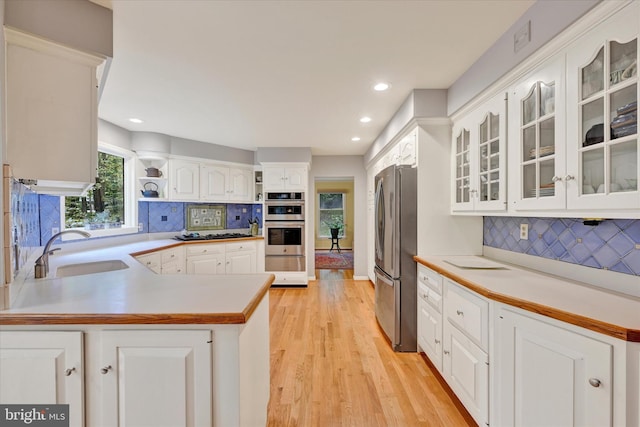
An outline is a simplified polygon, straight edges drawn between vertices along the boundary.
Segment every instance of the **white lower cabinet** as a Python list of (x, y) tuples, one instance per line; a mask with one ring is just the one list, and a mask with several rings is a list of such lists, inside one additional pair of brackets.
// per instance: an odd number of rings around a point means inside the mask
[(489, 425), (488, 411), (489, 405), (489, 361), (487, 353), (474, 343), (458, 329), (445, 320), (443, 343), (443, 375), (448, 384), (476, 422), (480, 425)]
[[(495, 321), (495, 359), (496, 369), (495, 402), (494, 425), (499, 426), (595, 426), (602, 427), (612, 425), (612, 404), (614, 395), (613, 372), (613, 345), (517, 312), (509, 307), (499, 307)], [(618, 422), (614, 425), (632, 425)]]
[(101, 366), (100, 370), (101, 384), (101, 426), (199, 426), (212, 425), (212, 371), (211, 330), (185, 331), (118, 330), (101, 332)]
[(435, 367), (442, 373), (442, 315), (438, 312), (420, 297), (418, 304), (418, 345), (425, 353), (429, 358)]
[(160, 252), (148, 253), (150, 254), (139, 255), (135, 257), (138, 261), (157, 274), (161, 274), (161, 264), (162, 264)]
[(423, 350), (435, 367), (442, 373), (442, 334), (443, 330), (442, 323), (442, 286), (443, 280), (441, 275), (421, 265), (418, 265), (417, 278), (418, 276), (418, 313), (417, 317), (418, 321), (417, 330), (419, 351)]
[(227, 243), (225, 249), (226, 253), (225, 258), (225, 270), (226, 274), (249, 274), (256, 273), (256, 257), (257, 253), (255, 244), (252, 240), (247, 242)]
[(160, 252), (161, 258), (161, 274), (186, 274), (185, 255), (185, 248), (179, 245), (178, 247), (167, 249)]
[(488, 301), (476, 294), (466, 290), (460, 285), (446, 278), (444, 282), (443, 359), (443, 376), (470, 414), (479, 425), (489, 425), (489, 375), (488, 334), (489, 324)]
[(76, 331), (41, 332), (36, 331), (2, 331), (0, 335), (0, 404), (69, 404), (69, 426), (75, 427), (84, 426), (84, 370), (83, 337), (82, 332)]

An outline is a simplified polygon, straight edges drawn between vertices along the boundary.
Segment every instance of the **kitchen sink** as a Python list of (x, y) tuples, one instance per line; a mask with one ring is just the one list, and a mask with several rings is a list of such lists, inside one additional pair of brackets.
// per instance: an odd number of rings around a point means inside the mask
[(118, 270), (129, 268), (127, 264), (120, 260), (106, 260), (104, 261), (92, 262), (64, 265), (57, 268), (55, 277), (59, 278), (64, 277), (76, 276)]

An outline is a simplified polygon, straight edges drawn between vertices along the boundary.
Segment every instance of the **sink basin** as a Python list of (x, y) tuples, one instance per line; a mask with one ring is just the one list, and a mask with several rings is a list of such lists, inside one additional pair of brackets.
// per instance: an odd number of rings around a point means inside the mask
[(106, 261), (91, 262), (74, 264), (64, 265), (57, 268), (56, 273), (57, 278), (66, 277), (84, 275), (103, 272), (119, 270), (129, 268), (127, 264), (120, 260), (104, 260)]

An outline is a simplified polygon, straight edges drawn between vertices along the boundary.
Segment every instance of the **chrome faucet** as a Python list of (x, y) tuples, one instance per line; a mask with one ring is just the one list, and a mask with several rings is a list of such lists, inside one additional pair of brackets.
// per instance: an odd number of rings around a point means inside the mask
[(77, 233), (87, 238), (91, 237), (90, 233), (80, 230), (69, 229), (71, 230), (65, 230), (55, 234), (48, 240), (44, 248), (43, 254), (35, 260), (35, 278), (45, 278), (49, 271), (49, 255), (53, 254), (56, 250), (60, 250), (60, 248), (56, 248), (52, 250), (50, 248), (54, 241), (60, 236), (64, 234), (71, 233)]

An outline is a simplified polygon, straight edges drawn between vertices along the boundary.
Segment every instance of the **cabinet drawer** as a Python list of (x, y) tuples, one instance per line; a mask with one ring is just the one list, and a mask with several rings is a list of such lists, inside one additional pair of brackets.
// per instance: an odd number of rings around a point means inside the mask
[(480, 297), (466, 290), (459, 285), (445, 278), (445, 298), (444, 309), (446, 318), (485, 351), (488, 351), (488, 317), (489, 306), (487, 301)]
[(218, 244), (192, 244), (187, 246), (186, 250), (187, 256), (197, 255), (216, 254), (225, 254), (225, 245), (221, 243)]
[(161, 261), (163, 264), (168, 262), (175, 261), (179, 260), (184, 258), (184, 248), (180, 247), (169, 249), (161, 251)]
[(434, 290), (438, 295), (442, 295), (442, 290), (443, 278), (441, 275), (430, 269), (421, 265), (418, 265), (418, 281), (422, 283), (428, 287)]
[(161, 257), (160, 253), (153, 253), (145, 255), (137, 256), (136, 259), (148, 268), (156, 273), (160, 273)]
[(420, 299), (436, 309), (438, 313), (442, 313), (442, 297), (437, 292), (432, 289), (428, 288), (424, 283), (420, 282), (418, 284), (418, 295)]
[(253, 241), (242, 241), (244, 242), (227, 243), (226, 246), (226, 253), (234, 252), (249, 251), (255, 251), (255, 245)]

